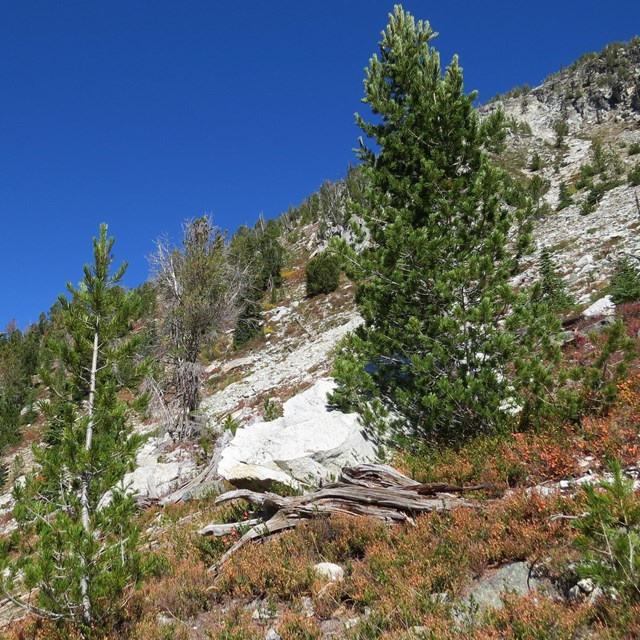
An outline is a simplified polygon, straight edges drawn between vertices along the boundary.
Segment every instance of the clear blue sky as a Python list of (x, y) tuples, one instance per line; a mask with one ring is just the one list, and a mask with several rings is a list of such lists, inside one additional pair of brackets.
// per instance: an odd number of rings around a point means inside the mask
[[(182, 220), (210, 213), (219, 226), (232, 230), (242, 223), (253, 224), (260, 212), (270, 217), (303, 200), (325, 180), (343, 177), (358, 136), (353, 113), (361, 108), (363, 70), (375, 49), (393, 3), (379, 0), (265, 1), (163, 0), (0, 0), (0, 217), (0, 330), (14, 317), (22, 328), (51, 306), (67, 281), (78, 282), (100, 222), (107, 221), (116, 240), (116, 258), (129, 260), (128, 285), (138, 285), (148, 277), (147, 255), (152, 251), (154, 238), (166, 233), (178, 239)], [(575, 0), (426, 2), (410, 0), (403, 5), (417, 17), (428, 19), (441, 36), (434, 42), (446, 62), (459, 52), (467, 89), (479, 89), (481, 102), (519, 83), (538, 84), (547, 74), (571, 63), (583, 52), (600, 49), (611, 40), (626, 40), (640, 31), (640, 2)]]

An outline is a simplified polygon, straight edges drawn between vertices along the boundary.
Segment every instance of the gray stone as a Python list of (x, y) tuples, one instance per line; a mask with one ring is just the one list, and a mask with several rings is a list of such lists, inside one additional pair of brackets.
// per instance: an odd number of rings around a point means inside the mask
[(572, 331), (562, 331), (558, 336), (557, 341), (562, 345), (570, 343), (574, 341), (576, 337), (575, 333)]
[(580, 331), (579, 333), (584, 336), (588, 336), (591, 334), (597, 334), (607, 329), (614, 324), (614, 318), (607, 316), (598, 321), (589, 325)]
[(169, 493), (176, 485), (189, 479), (195, 470), (195, 463), (190, 458), (187, 452), (177, 449), (166, 455), (159, 454), (158, 450), (162, 443), (155, 439), (151, 439), (141, 447), (136, 459), (136, 468), (133, 472), (126, 474), (123, 483), (134, 496), (152, 499), (157, 499)]
[(281, 636), (280, 636), (273, 628), (268, 630), (265, 636), (265, 640), (282, 640)]
[(467, 605), (475, 605), (480, 609), (492, 608), (499, 609), (503, 607), (501, 596), (506, 593), (514, 593), (518, 595), (525, 595), (530, 589), (538, 589), (539, 581), (530, 576), (530, 569), (527, 562), (516, 562), (502, 567), (489, 577), (476, 583), (471, 589), (463, 602)]

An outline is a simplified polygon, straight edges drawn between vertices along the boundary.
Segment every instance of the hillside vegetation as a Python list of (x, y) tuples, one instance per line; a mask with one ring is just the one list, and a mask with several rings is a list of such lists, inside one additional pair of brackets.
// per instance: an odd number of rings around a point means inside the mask
[[(539, 88), (520, 87), (476, 109), (456, 57), (443, 69), (430, 26), (396, 6), (365, 76), (365, 105), (357, 165), (278, 217), (227, 234), (206, 217), (186, 222), (180, 244), (158, 240), (149, 283), (129, 292), (118, 284), (126, 266), (114, 271), (106, 225), (94, 241), (94, 263), (84, 268), (84, 279), (24, 333), (11, 326), (0, 336), (0, 438), (6, 494), (0, 498), (2, 638), (279, 639), (628, 638), (640, 637), (640, 430), (640, 235), (640, 40), (612, 44), (548, 78)], [(312, 510), (275, 536), (263, 525), (276, 496), (221, 503), (215, 499), (230, 487), (216, 470), (223, 454), (240, 429), (280, 420), (288, 401), (329, 375), (336, 381), (327, 413), (354, 412), (385, 462), (432, 491), (444, 508), (421, 514), (406, 510), (406, 523)], [(267, 483), (272, 494), (290, 495), (315, 488), (293, 481)], [(226, 555), (246, 532), (262, 538)], [(444, 509), (452, 491), (463, 495), (465, 507)]]

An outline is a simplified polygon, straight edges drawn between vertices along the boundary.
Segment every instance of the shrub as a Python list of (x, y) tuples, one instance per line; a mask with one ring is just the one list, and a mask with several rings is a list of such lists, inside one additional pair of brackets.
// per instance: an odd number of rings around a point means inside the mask
[(540, 284), (542, 297), (553, 310), (562, 310), (571, 306), (573, 302), (571, 298), (566, 291), (562, 277), (554, 260), (551, 253), (548, 248), (544, 248), (541, 253), (540, 276)]
[(339, 284), (340, 268), (340, 260), (332, 251), (323, 251), (310, 259), (306, 266), (306, 288), (307, 296), (311, 297), (323, 293), (329, 293), (337, 289)]
[(628, 182), (633, 186), (640, 186), (640, 162), (634, 168), (629, 171), (628, 176)]
[(630, 145), (628, 149), (628, 153), (630, 156), (640, 154), (640, 142), (635, 142)]
[(267, 422), (275, 420), (283, 415), (283, 408), (281, 404), (275, 400), (268, 398), (263, 402), (263, 420)]

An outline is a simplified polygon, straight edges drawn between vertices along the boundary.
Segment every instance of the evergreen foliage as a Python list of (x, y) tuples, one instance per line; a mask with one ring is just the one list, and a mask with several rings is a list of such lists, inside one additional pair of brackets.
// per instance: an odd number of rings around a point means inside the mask
[(282, 269), (284, 265), (284, 249), (280, 239), (280, 228), (278, 222), (272, 219), (266, 221), (261, 217), (257, 225), (257, 234), (260, 272), (259, 273), (259, 286), (264, 291), (271, 291), (282, 286)]
[[(140, 440), (132, 431), (128, 421), (129, 407), (121, 398), (118, 372), (123, 365), (129, 369), (129, 383), (139, 382), (148, 367), (145, 361), (137, 362), (138, 336), (129, 332), (133, 322), (139, 315), (139, 297), (118, 286), (127, 267), (124, 263), (116, 273), (111, 272), (113, 238), (107, 238), (107, 226), (102, 224), (99, 238), (94, 240), (94, 263), (84, 267), (84, 277), (78, 288), (68, 285), (69, 298), (62, 296), (58, 304), (59, 321), (65, 330), (63, 338), (52, 338), (48, 345), (52, 369), (41, 374), (51, 390), (52, 403), (46, 411), (47, 425), (43, 444), (35, 451), (35, 469), (28, 474), (25, 483), (14, 487), (14, 515), (19, 525), (17, 540), (18, 559), (9, 558), (6, 547), (2, 549), (1, 587), (5, 595), (36, 614), (70, 624), (81, 637), (91, 637), (119, 613), (122, 593), (136, 581), (139, 557), (137, 550), (139, 532), (134, 523), (135, 504), (122, 485), (124, 474), (131, 469)], [(142, 409), (145, 399), (143, 395), (133, 405)], [(28, 597), (15, 597), (16, 590)]]
[(561, 148), (564, 144), (565, 139), (569, 132), (569, 125), (565, 118), (560, 118), (553, 122), (553, 129), (556, 135), (555, 146), (557, 148)]
[(36, 398), (36, 391), (31, 380), (38, 370), (40, 359), (40, 343), (47, 324), (44, 315), (38, 324), (33, 325), (23, 333), (13, 325), (9, 326), (5, 332), (0, 335), (0, 452), (7, 446), (15, 444), (20, 440), (20, 429), (22, 421), (21, 412), (23, 407), (29, 410), (25, 415), (25, 419), (31, 418), (31, 408)]
[(340, 258), (331, 250), (326, 250), (313, 257), (308, 261), (305, 269), (306, 279), (306, 290), (307, 296), (311, 297), (323, 293), (330, 293), (338, 288), (341, 268), (340, 267)]
[(640, 186), (640, 163), (638, 163), (629, 171), (628, 176), (628, 181), (631, 186)]
[(566, 309), (573, 304), (572, 298), (567, 293), (564, 283), (549, 249), (545, 248), (541, 251), (539, 275), (540, 273), (540, 285), (541, 297), (551, 309), (558, 311)]
[(531, 158), (529, 165), (529, 170), (534, 172), (540, 170), (545, 166), (542, 159), (538, 152), (535, 152)]
[(559, 186), (559, 200), (555, 211), (559, 211), (573, 204), (573, 200), (571, 196), (571, 192), (569, 188), (566, 183), (562, 181)]
[(636, 263), (626, 256), (622, 256), (616, 263), (608, 289), (613, 301), (617, 304), (640, 301), (640, 271)]
[(582, 517), (577, 519), (574, 525), (580, 534), (576, 540), (577, 546), (584, 552), (584, 561), (577, 569), (583, 577), (593, 578), (602, 587), (615, 589), (618, 595), (636, 602), (640, 599), (640, 502), (634, 490), (634, 481), (624, 476), (620, 463), (615, 463), (613, 467), (613, 480), (602, 480), (597, 485), (587, 484), (584, 488), (586, 500), (586, 510)]
[[(370, 123), (357, 115), (358, 126), (375, 142), (372, 149), (361, 140), (359, 152), (368, 186), (368, 207), (355, 208), (371, 237), (371, 249), (349, 258), (359, 262), (362, 281), (356, 296), (365, 324), (343, 343), (333, 370), (339, 385), (332, 399), (343, 408), (357, 408), (370, 425), (388, 424), (393, 439), (411, 447), (434, 438), (452, 440), (498, 429), (511, 421), (514, 405), (525, 405), (520, 418), (527, 421), (538, 404), (548, 372), (536, 355), (540, 348), (552, 349), (546, 305), (517, 296), (509, 285), (509, 278), (518, 268), (518, 257), (527, 251), (533, 202), (521, 195), (515, 212), (503, 205), (508, 192), (504, 173), (490, 163), (488, 152), (500, 148), (504, 138), (504, 117), (500, 111), (481, 122), (473, 106), (474, 94), (465, 94), (457, 56), (442, 74), (437, 52), (428, 45), (435, 35), (427, 22), (417, 22), (397, 5), (380, 42), (380, 54), (371, 58), (365, 79), (365, 101), (376, 117)], [(510, 252), (506, 239), (512, 232), (515, 238), (515, 253)]]

